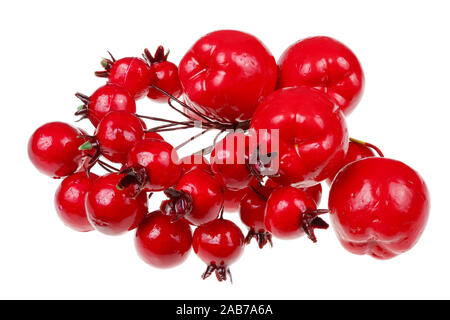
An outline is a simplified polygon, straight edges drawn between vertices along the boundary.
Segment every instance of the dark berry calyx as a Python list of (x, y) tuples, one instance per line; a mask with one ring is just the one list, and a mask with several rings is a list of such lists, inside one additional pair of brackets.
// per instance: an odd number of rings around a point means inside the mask
[(76, 113), (75, 111), (75, 116), (80, 116), (80, 117), (77, 121), (77, 122), (82, 120), (88, 117), (88, 109), (89, 101), (90, 97), (84, 94), (78, 92), (74, 94), (82, 103), (82, 105), (78, 106)]
[(110, 58), (102, 58), (101, 62), (100, 63), (101, 65), (105, 70), (100, 71), (96, 71), (95, 74), (97, 77), (108, 78), (109, 76), (110, 71), (116, 60), (110, 52), (108, 51)]
[(144, 58), (148, 63), (150, 65), (167, 61), (168, 56), (170, 52), (168, 49), (166, 53), (164, 47), (160, 45), (155, 52), (154, 56), (152, 55), (148, 49), (144, 49), (144, 53), (143, 56)]
[(245, 244), (249, 244), (253, 238), (257, 241), (259, 248), (262, 249), (268, 242), (272, 248), (273, 247), (272, 236), (271, 232), (265, 231), (256, 231), (252, 228), (250, 228), (248, 233), (245, 239)]
[(139, 187), (135, 195), (136, 196), (144, 189), (149, 180), (149, 177), (144, 167), (138, 166), (133, 167), (129, 167), (124, 169), (119, 172), (126, 175), (118, 182), (116, 187), (118, 190), (122, 190), (132, 185), (136, 185)]
[(209, 264), (206, 270), (202, 275), (203, 280), (207, 278), (214, 272), (215, 272), (217, 280), (221, 282), (221, 281), (225, 281), (227, 280), (227, 276), (229, 277), (231, 284), (232, 282), (232, 278), (231, 273), (229, 267), (225, 266), (220, 266), (218, 267), (214, 264)]
[(190, 213), (193, 209), (193, 201), (191, 195), (183, 191), (174, 189), (175, 188), (170, 188), (164, 191), (165, 195), (170, 199), (165, 200), (161, 203), (160, 210), (166, 215), (172, 217), (173, 221), (176, 221), (180, 219), (185, 215)]
[(326, 229), (330, 226), (325, 221), (317, 216), (330, 212), (326, 209), (316, 209), (318, 210), (308, 211), (303, 214), (300, 220), (300, 226), (305, 233), (311, 241), (316, 242), (318, 241), (314, 233), (314, 229)]

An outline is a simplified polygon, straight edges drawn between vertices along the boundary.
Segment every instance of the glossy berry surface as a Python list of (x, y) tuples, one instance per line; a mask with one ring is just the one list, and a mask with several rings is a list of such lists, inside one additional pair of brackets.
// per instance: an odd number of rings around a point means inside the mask
[(316, 202), (306, 193), (296, 188), (290, 187), (282, 187), (272, 192), (266, 204), (265, 219), (265, 228), (276, 237), (282, 239), (292, 239), (297, 238), (306, 234), (313, 242), (317, 242), (314, 232), (314, 228), (325, 229), (329, 227), (318, 215), (323, 212), (317, 210)]
[(218, 121), (231, 123), (249, 120), (260, 100), (275, 89), (277, 76), (277, 66), (274, 58), (262, 42), (252, 35), (238, 31), (230, 30), (220, 30), (208, 34), (199, 39), (186, 54), (182, 59), (179, 66), (179, 77), (189, 104), (204, 115)]
[(343, 44), (329, 37), (318, 36), (305, 39), (297, 42), (291, 46), (283, 53), (278, 62), (279, 68), (279, 75), (278, 88), (297, 86), (309, 86), (323, 91), (337, 103), (345, 114), (349, 114), (357, 105), (362, 95), (364, 86), (364, 73), (358, 60), (351, 50)]
[(267, 200), (272, 192), (272, 189), (261, 186), (250, 188), (241, 200), (239, 209), (240, 219), (249, 229), (249, 231), (245, 239), (246, 243), (250, 243), (252, 238), (255, 238), (260, 248), (263, 248), (268, 241), (272, 245), (272, 236), (267, 230), (265, 224), (265, 211)]
[(416, 244), (424, 229), (429, 215), (430, 201), (428, 190), (422, 178), (410, 167), (399, 161), (385, 158), (372, 157), (359, 160), (350, 164), (340, 171), (334, 180), (330, 190), (329, 205), (331, 221), (338, 238), (345, 249), (355, 254), (367, 254), (379, 259), (389, 259), (410, 249)]
[(136, 105), (134, 97), (124, 88), (114, 84), (106, 84), (98, 89), (90, 96), (81, 112), (86, 112), (89, 119), (95, 128), (106, 114), (112, 111), (127, 111), (131, 113), (136, 113)]
[(116, 163), (124, 163), (126, 160), (129, 152), (137, 142), (143, 140), (144, 136), (144, 131), (140, 119), (133, 114), (126, 111), (112, 111), (104, 117), (97, 127), (95, 135), (99, 145), (102, 155), (109, 160)]
[(231, 190), (226, 188), (222, 188), (224, 189), (224, 210), (228, 212), (234, 212), (238, 210), (242, 199), (247, 192), (251, 189), (247, 187), (239, 190)]
[(77, 172), (63, 179), (56, 192), (54, 201), (57, 213), (66, 226), (80, 232), (86, 232), (94, 229), (88, 220), (85, 205), (85, 196), (93, 183), (98, 177), (98, 176), (92, 173), (88, 176), (86, 172)]
[(114, 173), (109, 173), (95, 180), (90, 189), (86, 197), (86, 206), (89, 222), (100, 232), (110, 235), (118, 235), (133, 229), (137, 226), (147, 213), (147, 196), (145, 192), (137, 193), (140, 191), (137, 185), (133, 185), (121, 190), (117, 186), (120, 180), (123, 178), (124, 174)]
[(175, 185), (180, 177), (181, 173), (181, 168), (176, 150), (168, 143), (161, 140), (149, 139), (138, 142), (129, 153), (127, 158), (126, 167), (138, 170), (143, 169), (145, 177), (143, 177), (145, 181), (141, 181), (147, 191), (161, 191), (166, 189)]
[(142, 98), (147, 94), (149, 86), (152, 80), (153, 75), (147, 63), (142, 59), (134, 57), (126, 57), (113, 62), (111, 69), (109, 71), (109, 75), (108, 79), (109, 83), (115, 84), (124, 88), (136, 99)]
[(201, 169), (197, 168), (190, 171), (183, 175), (178, 182), (174, 190), (166, 190), (165, 193), (169, 196), (170, 200), (164, 201), (161, 205), (161, 210), (167, 214), (172, 216), (176, 219), (183, 218), (193, 225), (201, 225), (208, 222), (217, 219), (223, 206), (224, 198), (220, 183), (212, 175)]
[(67, 176), (75, 172), (80, 167), (85, 153), (77, 148), (86, 141), (81, 136), (81, 131), (71, 125), (61, 122), (50, 122), (38, 128), (31, 137), (28, 144), (28, 156), (35, 167), (42, 173), (54, 178), (59, 178)]
[(218, 281), (227, 280), (227, 275), (230, 276), (229, 266), (237, 260), (243, 252), (244, 244), (244, 237), (240, 229), (231, 221), (222, 219), (218, 219), (200, 226), (195, 231), (193, 237), (193, 251), (209, 266), (203, 276), (204, 279), (215, 271)]
[(306, 87), (294, 87), (277, 90), (266, 98), (258, 107), (252, 119), (250, 127), (252, 134), (257, 136), (259, 145), (266, 145), (269, 152), (275, 152), (276, 156), (272, 158), (270, 165), (272, 171), (266, 174), (279, 185), (292, 185), (298, 187), (310, 187), (329, 177), (341, 164), (347, 151), (349, 141), (346, 123), (342, 113), (325, 94), (317, 90)]
[(339, 171), (340, 170), (348, 164), (361, 159), (369, 157), (373, 157), (377, 155), (376, 154), (372, 149), (365, 145), (351, 141), (350, 140), (347, 153), (343, 161), (336, 172), (335, 172), (329, 176), (331, 177), (326, 180), (330, 186), (334, 178)]
[(153, 139), (160, 140), (164, 141), (164, 139), (161, 135), (156, 132), (152, 132), (146, 131), (144, 134), (144, 139)]
[(174, 267), (184, 262), (188, 258), (192, 243), (192, 233), (189, 224), (182, 220), (173, 222), (171, 218), (162, 214), (159, 210), (149, 214), (137, 227), (135, 239), (135, 247), (140, 257), (147, 263), (152, 266), (160, 268), (169, 268)]
[(251, 172), (248, 166), (249, 160), (249, 137), (242, 133), (238, 132), (227, 136), (222, 140), (216, 144), (211, 154), (211, 167), (213, 172), (221, 179), (224, 186), (231, 190), (237, 190), (245, 188), (248, 186), (254, 177)]

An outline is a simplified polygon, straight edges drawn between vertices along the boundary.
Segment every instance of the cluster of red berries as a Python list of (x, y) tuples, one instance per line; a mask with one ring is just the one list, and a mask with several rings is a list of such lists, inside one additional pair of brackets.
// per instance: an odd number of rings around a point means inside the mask
[[(93, 136), (71, 125), (59, 122), (48, 123), (35, 130), (29, 142), (28, 151), (31, 161), (43, 173), (54, 178), (64, 178), (55, 195), (56, 210), (65, 224), (78, 231), (97, 230), (108, 235), (118, 235), (136, 228), (135, 244), (139, 255), (150, 265), (163, 268), (176, 266), (185, 260), (191, 248), (208, 266), (203, 278), (214, 272), (220, 281), (230, 276), (229, 266), (243, 253), (244, 245), (255, 238), (260, 248), (274, 238), (291, 239), (305, 235), (316, 243), (315, 229), (328, 229), (328, 224), (319, 216), (328, 213), (339, 240), (346, 249), (357, 254), (367, 254), (382, 259), (391, 258), (410, 249), (423, 232), (429, 213), (429, 195), (424, 181), (414, 170), (401, 162), (385, 158), (379, 149), (372, 145), (349, 137), (345, 118), (358, 104), (363, 91), (364, 77), (359, 61), (349, 48), (330, 37), (313, 37), (299, 41), (288, 48), (277, 62), (266, 47), (254, 36), (238, 31), (224, 30), (210, 33), (199, 39), (185, 55), (178, 66), (167, 60), (168, 55), (160, 45), (154, 56), (146, 49), (142, 58), (102, 59), (103, 70), (95, 74), (109, 80), (90, 96), (76, 93), (83, 103), (75, 115), (89, 119), (95, 129)], [(219, 130), (213, 145), (180, 160), (175, 148), (158, 133), (201, 126), (204, 131), (186, 141), (183, 146), (209, 130)], [(136, 100), (146, 96), (179, 112), (186, 119), (179, 121), (136, 114)], [(235, 223), (223, 218), (224, 211), (239, 211), (242, 222), (250, 229), (246, 238)], [(148, 201), (152, 193), (161, 191), (167, 196), (156, 211), (148, 213)], [(328, 209), (317, 209), (321, 197), (323, 180), (331, 186)], [(97, 164), (109, 173), (101, 176), (92, 173), (91, 168)], [(163, 124), (147, 129), (144, 119)], [(223, 132), (227, 136), (217, 142)]]

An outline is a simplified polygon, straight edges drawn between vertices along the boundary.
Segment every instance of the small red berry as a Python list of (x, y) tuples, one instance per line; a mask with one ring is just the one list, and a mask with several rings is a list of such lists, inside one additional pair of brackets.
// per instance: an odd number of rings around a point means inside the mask
[(92, 173), (88, 174), (85, 172), (78, 172), (67, 177), (62, 181), (57, 190), (55, 196), (55, 205), (57, 213), (64, 223), (64, 224), (73, 229), (80, 232), (85, 232), (95, 230), (88, 221), (85, 204), (85, 196), (93, 183), (98, 177), (98, 176)]
[(270, 188), (260, 186), (250, 188), (246, 194), (242, 199), (240, 203), (240, 209), (239, 209), (241, 221), (250, 229), (245, 239), (246, 244), (250, 243), (251, 239), (255, 238), (260, 248), (263, 248), (268, 241), (272, 246), (272, 236), (270, 232), (268, 232), (264, 223), (265, 215), (266, 202), (272, 191)]
[(343, 161), (337, 170), (326, 180), (330, 186), (334, 178), (341, 169), (350, 163), (364, 158), (376, 156), (375, 149), (379, 156), (384, 157), (380, 150), (372, 145), (355, 139), (350, 139), (349, 146), (347, 153)]
[(175, 185), (180, 177), (181, 173), (181, 168), (176, 150), (168, 143), (162, 140), (150, 139), (146, 139), (137, 143), (129, 152), (126, 164), (128, 174), (128, 178), (137, 182), (147, 191), (161, 191), (166, 189)]
[[(173, 63), (166, 60), (169, 54), (168, 51), (165, 55), (163, 46), (159, 46), (154, 57), (151, 54), (148, 49), (145, 49), (144, 55), (150, 65), (150, 69), (154, 76), (151, 84), (154, 85), (168, 93), (176, 98), (177, 98), (182, 94), (181, 84), (178, 77), (178, 67)], [(157, 102), (164, 103), (168, 103), (168, 97), (156, 88), (150, 87), (147, 97)]]
[(348, 47), (332, 38), (322, 36), (318, 37), (312, 37), (299, 41), (291, 46), (283, 53), (278, 62), (279, 68), (278, 88), (297, 86), (307, 86), (319, 89), (331, 97), (340, 107), (345, 114), (349, 114), (357, 105), (362, 95), (364, 84), (364, 74), (358, 59)]
[(99, 124), (96, 130), (95, 134), (101, 154), (110, 161), (117, 163), (123, 163), (126, 161), (129, 151), (133, 148), (136, 143), (144, 138), (144, 131), (140, 119), (133, 114), (126, 111), (112, 111), (105, 116)]
[(50, 122), (38, 128), (31, 137), (28, 144), (28, 154), (31, 161), (40, 172), (54, 178), (59, 178), (67, 176), (75, 172), (81, 166), (85, 153), (77, 148), (86, 141), (81, 137), (82, 133), (76, 128), (68, 124), (60, 122)]
[(79, 149), (91, 153), (90, 156), (91, 160), (87, 163), (86, 168), (89, 169), (97, 160), (101, 155), (113, 162), (122, 164), (126, 161), (128, 153), (136, 143), (144, 138), (144, 131), (141, 119), (127, 111), (111, 111), (102, 119), (97, 127), (94, 136), (84, 135), (89, 140), (79, 147)]
[(183, 175), (178, 182), (175, 188), (165, 190), (165, 194), (170, 198), (162, 202), (161, 209), (166, 215), (170, 215), (176, 220), (183, 218), (193, 225), (201, 225), (218, 218), (223, 206), (224, 199), (222, 189), (220, 184), (212, 175), (201, 169), (196, 168)]
[(231, 190), (226, 188), (222, 188), (224, 189), (224, 210), (228, 212), (234, 212), (238, 210), (240, 206), (241, 200), (244, 196), (244, 195), (248, 193), (250, 189), (249, 187), (246, 188), (238, 190)]
[(212, 170), (222, 181), (225, 187), (231, 190), (239, 190), (247, 187), (254, 177), (249, 168), (249, 137), (243, 133), (237, 132), (227, 136), (222, 140), (216, 144), (211, 154), (211, 166)]
[(237, 260), (243, 252), (244, 246), (244, 237), (238, 226), (229, 220), (219, 219), (200, 226), (194, 231), (193, 240), (193, 247), (194, 251), (208, 266), (202, 277), (204, 279), (208, 277), (215, 271), (218, 281), (226, 281), (227, 275), (231, 277), (229, 266)]
[(147, 213), (147, 196), (145, 192), (139, 192), (139, 186), (132, 185), (124, 189), (117, 188), (118, 183), (124, 176), (124, 174), (116, 173), (109, 173), (95, 180), (86, 196), (86, 207), (89, 221), (100, 232), (110, 235), (118, 235), (133, 229), (137, 226)]
[(291, 239), (299, 237), (305, 234), (314, 242), (317, 242), (314, 232), (314, 228), (324, 229), (328, 228), (328, 224), (317, 216), (328, 211), (326, 210), (318, 210), (315, 202), (308, 194), (301, 190), (291, 187), (282, 187), (272, 192), (266, 204), (265, 219), (265, 226), (268, 231), (272, 233), (275, 237), (283, 239)]
[(342, 169), (335, 178), (330, 190), (329, 205), (331, 222), (342, 245), (349, 251), (355, 254), (367, 254), (379, 259), (389, 259), (407, 251), (415, 245), (423, 232), (428, 219), (430, 204), (430, 198), (426, 184), (416, 171), (400, 161), (378, 157), (369, 157), (351, 163)]
[(75, 114), (83, 117), (88, 117), (92, 124), (96, 127), (106, 114), (112, 111), (127, 111), (131, 113), (136, 113), (136, 104), (133, 96), (124, 88), (114, 84), (106, 84), (98, 89), (89, 97), (79, 93), (75, 94), (84, 104)]
[(111, 59), (102, 59), (102, 65), (105, 69), (105, 71), (96, 72), (96, 75), (100, 77), (108, 77), (108, 82), (124, 88), (136, 99), (142, 98), (147, 94), (149, 86), (152, 80), (153, 75), (147, 63), (142, 59), (134, 57), (128, 57), (120, 59), (116, 61), (112, 56)]
[(139, 225), (136, 230), (135, 245), (139, 256), (146, 262), (152, 266), (160, 268), (169, 268), (177, 266), (186, 260), (189, 254), (192, 242), (192, 233), (189, 224), (183, 220), (173, 222), (171, 218), (162, 214), (159, 210), (149, 214)]

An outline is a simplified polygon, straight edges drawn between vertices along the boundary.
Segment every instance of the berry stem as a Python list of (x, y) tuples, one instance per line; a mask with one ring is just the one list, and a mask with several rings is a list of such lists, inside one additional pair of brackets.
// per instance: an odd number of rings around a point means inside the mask
[(372, 144), (358, 139), (352, 138), (350, 138), (350, 141), (361, 145), (366, 146), (374, 150), (380, 157), (384, 157), (384, 155), (380, 149), (376, 146)]

